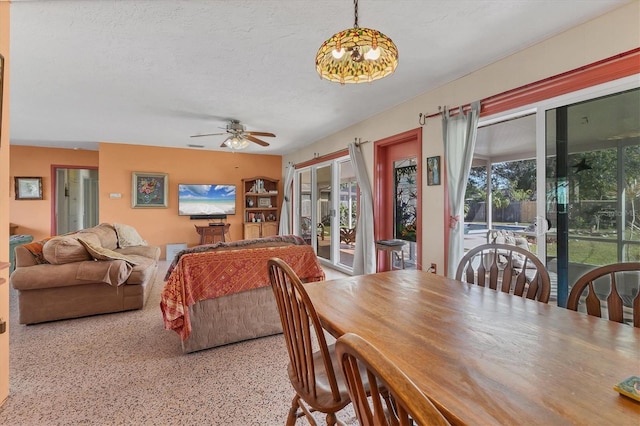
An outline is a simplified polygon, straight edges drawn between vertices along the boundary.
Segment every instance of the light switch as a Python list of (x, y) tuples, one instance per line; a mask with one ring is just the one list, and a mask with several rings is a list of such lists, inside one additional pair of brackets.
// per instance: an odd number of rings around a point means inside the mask
[(111, 199), (118, 199), (122, 197), (121, 193), (110, 193), (109, 195)]

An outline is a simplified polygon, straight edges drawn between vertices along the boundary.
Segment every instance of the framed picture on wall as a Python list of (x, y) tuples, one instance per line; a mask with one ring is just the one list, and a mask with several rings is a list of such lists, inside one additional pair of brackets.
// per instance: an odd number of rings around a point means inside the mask
[(429, 186), (436, 185), (441, 185), (440, 174), (440, 156), (427, 157), (427, 183)]
[(154, 173), (132, 172), (132, 208), (168, 208), (168, 174), (164, 173)]
[(15, 177), (15, 200), (43, 200), (42, 183), (42, 177)]

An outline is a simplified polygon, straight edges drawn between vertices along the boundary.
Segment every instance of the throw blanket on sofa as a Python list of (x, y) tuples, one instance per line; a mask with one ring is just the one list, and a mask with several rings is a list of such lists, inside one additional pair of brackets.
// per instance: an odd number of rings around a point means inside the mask
[(180, 258), (185, 254), (212, 251), (221, 248), (241, 248), (253, 245), (257, 243), (266, 243), (281, 242), (299, 245), (303, 245), (307, 243), (301, 237), (293, 235), (287, 235), (283, 236), (274, 236), (257, 239), (241, 240), (230, 242), (220, 242), (212, 244), (201, 245), (179, 251), (175, 256), (170, 265), (165, 276), (165, 281), (169, 279), (170, 275), (177, 265)]
[(242, 249), (230, 251), (207, 251), (182, 255), (168, 279), (162, 292), (160, 305), (163, 316), (165, 329), (176, 331), (184, 342), (192, 331), (189, 316), (189, 307), (199, 301), (236, 293), (270, 285), (267, 262), (270, 258), (277, 257), (289, 264), (302, 281), (319, 281), (326, 278), (311, 245), (295, 245)]

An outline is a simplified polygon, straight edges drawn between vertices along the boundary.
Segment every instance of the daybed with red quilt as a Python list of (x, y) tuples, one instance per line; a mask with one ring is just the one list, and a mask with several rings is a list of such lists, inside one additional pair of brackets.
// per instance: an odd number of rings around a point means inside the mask
[(304, 282), (323, 280), (325, 276), (312, 247), (304, 243), (302, 238), (294, 236), (277, 236), (266, 238), (198, 246), (179, 252), (169, 268), (164, 288), (161, 295), (161, 306), (165, 329), (174, 330), (181, 338), (183, 352), (187, 353), (254, 338), (275, 334), (282, 332), (281, 323), (269, 279), (267, 261), (275, 256), (287, 262)]

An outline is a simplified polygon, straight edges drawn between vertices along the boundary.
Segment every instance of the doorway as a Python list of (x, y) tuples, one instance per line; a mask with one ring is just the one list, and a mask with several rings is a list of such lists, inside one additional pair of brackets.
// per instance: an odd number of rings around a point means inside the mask
[[(375, 186), (375, 240), (398, 239), (406, 242), (403, 248), (404, 264), (405, 269), (422, 269), (421, 259), (422, 185), (422, 165), (420, 160), (422, 156), (422, 131), (418, 128), (375, 142), (374, 151), (375, 174), (374, 178)], [(378, 252), (378, 271), (391, 269), (384, 252)]]
[(295, 201), (294, 206), (294, 224), (295, 234), (303, 237), (306, 242), (314, 247), (321, 262), (348, 274), (352, 273), (355, 244), (356, 214), (358, 210), (358, 196), (359, 190), (349, 155), (343, 155), (306, 166), (297, 170), (294, 182)]
[[(625, 91), (545, 110), (546, 132), (546, 161), (545, 202), (546, 214), (556, 231), (546, 241), (546, 252), (549, 269), (557, 274), (558, 305), (565, 306), (570, 289), (579, 277), (595, 267), (618, 262), (637, 262), (640, 257), (640, 88)], [(633, 296), (634, 286), (622, 282), (622, 296)]]
[[(526, 238), (531, 249), (545, 262), (551, 277), (551, 300), (564, 307), (570, 290), (578, 277), (597, 266), (622, 261), (637, 261), (640, 257), (639, 198), (640, 166), (640, 90), (633, 78), (605, 84), (519, 108), (502, 115), (481, 119), (465, 201), (465, 250), (487, 241), (487, 229), (506, 229)], [(623, 292), (631, 293), (626, 287)]]
[(52, 165), (52, 192), (53, 193), (51, 235), (58, 235), (76, 231), (98, 225), (99, 215), (99, 208), (98, 169), (89, 167), (77, 166)]

